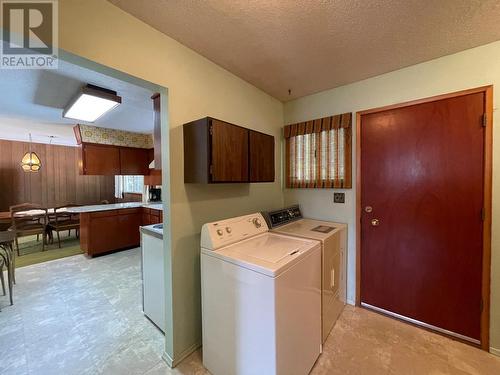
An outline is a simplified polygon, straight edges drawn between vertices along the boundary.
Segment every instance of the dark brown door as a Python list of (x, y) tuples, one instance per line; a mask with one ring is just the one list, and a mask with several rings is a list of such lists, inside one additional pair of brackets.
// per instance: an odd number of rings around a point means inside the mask
[(114, 146), (86, 144), (82, 146), (83, 158), (83, 174), (88, 175), (116, 175), (120, 174), (120, 162), (119, 147)]
[(249, 160), (248, 159), (248, 130), (244, 128), (227, 123), (212, 118), (211, 138), (212, 138), (211, 162), (212, 168), (211, 178), (213, 182), (247, 182), (249, 178), (248, 171)]
[(145, 175), (149, 174), (149, 150), (147, 149), (138, 148), (120, 147), (120, 175)]
[(481, 293), (483, 242), (483, 185), (485, 128), (481, 125), (485, 108), (485, 93), (481, 92), (369, 114), (361, 115), (361, 303), (365, 304), (480, 341)]
[(250, 175), (250, 182), (273, 182), (275, 174), (274, 151), (274, 137), (269, 135), (254, 131), (249, 131), (249, 141), (250, 167), (249, 171)]

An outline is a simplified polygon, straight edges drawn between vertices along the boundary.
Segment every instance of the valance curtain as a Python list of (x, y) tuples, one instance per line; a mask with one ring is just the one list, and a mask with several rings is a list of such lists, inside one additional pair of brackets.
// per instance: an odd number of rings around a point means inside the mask
[(284, 134), (286, 150), (286, 169), (285, 173), (286, 187), (291, 188), (352, 188), (351, 152), (352, 136), (352, 113), (343, 114), (284, 126)]

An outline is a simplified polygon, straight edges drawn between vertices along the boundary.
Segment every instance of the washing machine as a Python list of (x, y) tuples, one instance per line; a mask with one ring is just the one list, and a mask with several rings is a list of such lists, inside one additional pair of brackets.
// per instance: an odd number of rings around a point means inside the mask
[(271, 232), (303, 238), (318, 240), (322, 245), (321, 268), (321, 289), (322, 311), (322, 343), (326, 340), (335, 323), (342, 312), (346, 303), (346, 260), (347, 238), (347, 225), (340, 223), (307, 219), (303, 218), (298, 204), (284, 209), (263, 213)]
[(269, 232), (266, 222), (260, 213), (205, 224), (202, 228), (201, 239), (201, 280), (202, 302), (203, 365), (214, 375), (305, 375), (309, 373), (321, 351), (321, 245), (319, 241), (283, 235)]

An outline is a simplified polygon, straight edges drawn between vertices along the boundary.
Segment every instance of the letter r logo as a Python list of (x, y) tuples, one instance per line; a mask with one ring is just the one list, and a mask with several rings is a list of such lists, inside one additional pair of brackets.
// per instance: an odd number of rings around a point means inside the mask
[(53, 54), (54, 32), (53, 21), (53, 8), (54, 4), (50, 1), (34, 1), (36, 2), (7, 0), (2, 2), (2, 20), (4, 28), (4, 38), (3, 55), (11, 54), (20, 55), (35, 54), (33, 53), (48, 55)]

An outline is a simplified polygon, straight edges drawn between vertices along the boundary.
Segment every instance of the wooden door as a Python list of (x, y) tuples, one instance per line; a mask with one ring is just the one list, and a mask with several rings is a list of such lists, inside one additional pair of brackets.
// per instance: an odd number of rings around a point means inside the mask
[(140, 148), (121, 147), (119, 148), (120, 156), (120, 175), (149, 175), (149, 150)]
[(360, 115), (360, 140), (361, 214), (360, 300), (363, 305), (413, 320), (477, 343), (481, 340), (483, 260), (483, 225), (485, 205), (485, 128), (482, 123), (485, 112), (485, 91)]
[(269, 135), (254, 131), (249, 131), (249, 166), (250, 182), (273, 182), (275, 177), (274, 137)]
[(248, 172), (249, 161), (248, 158), (248, 130), (216, 119), (211, 119), (211, 164), (212, 168), (211, 177), (211, 182), (248, 182), (249, 177)]
[(120, 159), (119, 148), (115, 146), (88, 144), (83, 144), (82, 147), (82, 172), (86, 175), (120, 175)]

